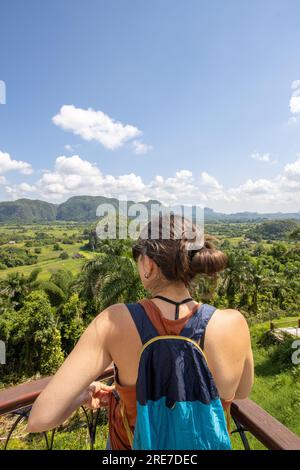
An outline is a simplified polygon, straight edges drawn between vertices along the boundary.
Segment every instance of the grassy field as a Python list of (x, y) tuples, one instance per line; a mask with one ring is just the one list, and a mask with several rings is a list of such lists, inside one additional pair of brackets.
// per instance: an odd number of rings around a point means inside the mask
[[(81, 248), (82, 244), (74, 243), (74, 245), (62, 245), (64, 251), (68, 253), (69, 259), (64, 260), (59, 257), (60, 251), (55, 251), (50, 247), (43, 247), (42, 254), (38, 256), (38, 262), (34, 264), (10, 268), (0, 271), (0, 278), (6, 277), (9, 273), (18, 272), (27, 275), (35, 268), (39, 268), (43, 271), (39, 274), (39, 280), (45, 280), (49, 278), (53, 272), (59, 269), (65, 269), (70, 271), (74, 274), (77, 274), (80, 270), (84, 261), (92, 256), (92, 254), (86, 251), (82, 251)], [(80, 253), (84, 258), (80, 259), (73, 259), (72, 256), (76, 253)]]
[[(82, 232), (84, 227), (80, 226), (74, 226), (70, 224), (58, 224), (53, 226), (41, 225), (26, 226), (21, 228), (7, 225), (0, 227), (0, 234), (14, 244), (3, 243), (0, 248), (6, 248), (8, 247), (25, 249), (28, 242), (32, 244), (29, 249), (31, 253), (35, 253), (35, 249), (40, 249), (42, 253), (36, 253), (38, 257), (37, 262), (30, 265), (12, 267), (0, 270), (0, 279), (5, 277), (10, 273), (19, 272), (28, 275), (34, 268), (40, 268), (42, 272), (38, 275), (40, 280), (47, 280), (53, 272), (59, 269), (65, 269), (71, 271), (74, 275), (79, 272), (85, 259), (92, 257), (93, 253), (81, 248), (88, 242), (83, 237), (80, 241), (76, 241)], [(68, 259), (61, 259), (60, 254), (65, 251), (69, 257)], [(59, 243), (60, 250), (54, 250), (54, 244)], [(46, 240), (38, 238), (41, 234), (45, 234)], [(72, 258), (79, 253), (84, 258)], [(65, 239), (69, 243), (63, 243)]]
[[(266, 344), (264, 347), (261, 343), (261, 338), (267, 333), (270, 325), (268, 321), (251, 327), (251, 333), (255, 367), (255, 382), (250, 397), (256, 403), (300, 437), (300, 365), (294, 367), (288, 359), (292, 353), (292, 349), (288, 350), (284, 344)], [(248, 439), (252, 449), (260, 450), (265, 449), (263, 445), (247, 432)], [(235, 434), (231, 437), (234, 449), (242, 449), (242, 445), (239, 436)], [(297, 322), (294, 317), (288, 317), (280, 319), (278, 323), (282, 323), (286, 325), (295, 325)], [(232, 423), (232, 430), (236, 426)]]
[[(86, 421), (82, 410), (78, 410), (69, 421), (59, 428), (55, 433), (53, 450), (90, 450), (90, 444)], [(8, 450), (42, 450), (46, 448), (45, 441), (45, 437), (41, 434), (32, 434), (28, 435), (26, 432), (26, 422), (22, 422), (17, 428), (9, 442)], [(105, 449), (108, 435), (108, 428), (106, 414), (104, 409), (101, 417), (100, 415), (99, 423), (97, 427), (96, 437), (94, 449)], [(0, 425), (1, 437), (7, 435), (12, 424), (15, 418), (5, 418), (0, 419)], [(3, 448), (4, 444), (4, 438), (0, 439), (0, 452)], [(49, 441), (51, 437), (51, 432), (48, 432), (47, 434)]]
[[(252, 327), (253, 348), (255, 365), (255, 383), (250, 398), (275, 417), (292, 431), (300, 436), (300, 365), (293, 365), (291, 361), (291, 355), (293, 351), (288, 344), (272, 344), (264, 346), (260, 344), (259, 339), (264, 331), (269, 328), (269, 323), (266, 323)], [(295, 318), (284, 319), (286, 325), (289, 319), (291, 324), (295, 324)]]

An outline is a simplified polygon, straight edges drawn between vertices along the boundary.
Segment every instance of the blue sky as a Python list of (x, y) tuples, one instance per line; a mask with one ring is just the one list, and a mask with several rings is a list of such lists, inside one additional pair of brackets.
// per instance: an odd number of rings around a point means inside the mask
[(6, 83), (6, 104), (0, 104), (0, 196), (1, 200), (27, 197), (59, 202), (75, 194), (100, 194), (139, 200), (155, 197), (167, 203), (178, 202), (202, 203), (209, 207), (227, 212), (243, 210), (272, 211), (300, 211), (300, 55), (299, 0), (150, 0), (50, 0), (2, 0), (0, 10), (0, 79)]

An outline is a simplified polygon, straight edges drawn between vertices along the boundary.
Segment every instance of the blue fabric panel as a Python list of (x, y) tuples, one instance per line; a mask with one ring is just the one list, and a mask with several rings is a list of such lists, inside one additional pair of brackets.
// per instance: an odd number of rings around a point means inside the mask
[(166, 398), (164, 397), (157, 401), (150, 401), (145, 405), (141, 405), (137, 402), (137, 418), (134, 435), (133, 449), (176, 450), (231, 450), (231, 443), (226, 426), (226, 422), (223, 409), (219, 399), (213, 400), (209, 406), (199, 402), (177, 402), (172, 410), (166, 406)]
[(203, 355), (195, 345), (187, 341), (180, 339), (169, 339), (156, 340), (146, 348), (143, 353), (140, 361), (137, 384), (137, 400), (141, 405), (145, 405), (149, 399), (155, 401), (166, 396), (166, 405), (171, 408), (175, 402), (184, 401), (193, 401), (198, 400), (204, 403), (208, 404), (213, 400), (219, 397), (213, 378)]
[(188, 337), (198, 342), (203, 335), (208, 323), (216, 309), (215, 307), (207, 304), (202, 304), (195, 313), (189, 320), (181, 332), (180, 336)]
[(151, 339), (156, 336), (158, 336), (158, 333), (154, 326), (150, 320), (142, 305), (138, 303), (129, 303), (125, 304), (131, 315), (141, 339), (143, 345), (144, 344)]

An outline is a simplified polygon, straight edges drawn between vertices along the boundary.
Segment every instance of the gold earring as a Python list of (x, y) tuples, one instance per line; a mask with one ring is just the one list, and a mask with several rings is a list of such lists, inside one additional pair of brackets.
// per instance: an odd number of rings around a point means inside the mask
[(144, 276), (147, 280), (149, 277), (149, 273), (146, 273), (145, 271)]

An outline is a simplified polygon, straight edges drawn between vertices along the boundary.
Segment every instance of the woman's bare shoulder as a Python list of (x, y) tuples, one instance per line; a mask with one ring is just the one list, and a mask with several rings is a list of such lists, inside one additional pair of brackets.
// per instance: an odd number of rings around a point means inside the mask
[(232, 337), (233, 334), (242, 334), (249, 335), (249, 329), (247, 321), (245, 317), (239, 310), (233, 309), (217, 309), (211, 319), (208, 325), (207, 330), (213, 331), (214, 335), (218, 333), (224, 337), (228, 334)]
[(114, 304), (108, 307), (103, 310), (97, 315), (93, 321), (95, 321), (96, 325), (101, 327), (104, 324), (111, 327), (111, 328), (116, 329), (123, 328), (124, 324), (128, 323), (129, 315), (128, 309), (124, 303), (117, 303), (119, 304)]
[(235, 309), (217, 309), (208, 324), (205, 337), (205, 345), (206, 351), (211, 361), (218, 361), (222, 360), (223, 368), (226, 364), (232, 368), (232, 361), (239, 361), (243, 362), (246, 356), (251, 349), (251, 341), (249, 329), (246, 319), (242, 313)]
[(214, 312), (214, 317), (217, 317), (219, 321), (225, 321), (246, 323), (247, 324), (246, 318), (245, 317), (239, 310), (235, 309), (227, 308), (229, 309), (216, 309), (215, 314)]

